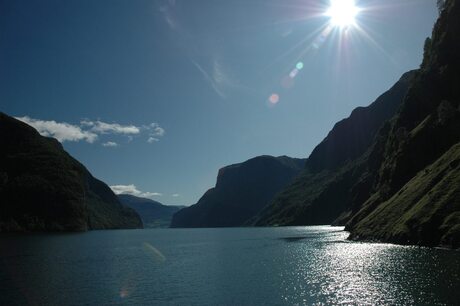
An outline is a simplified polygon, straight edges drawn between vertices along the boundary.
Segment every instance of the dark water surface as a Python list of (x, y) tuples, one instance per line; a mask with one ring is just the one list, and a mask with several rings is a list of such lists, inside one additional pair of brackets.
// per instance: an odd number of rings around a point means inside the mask
[(318, 227), (207, 229), (166, 229), (99, 231), (75, 234), (21, 235), (0, 235), (0, 305), (100, 305), (127, 304), (152, 305), (256, 305), (327, 304), (392, 305), (460, 305), (460, 252), (446, 250), (379, 244), (348, 242), (342, 228), (324, 226)]

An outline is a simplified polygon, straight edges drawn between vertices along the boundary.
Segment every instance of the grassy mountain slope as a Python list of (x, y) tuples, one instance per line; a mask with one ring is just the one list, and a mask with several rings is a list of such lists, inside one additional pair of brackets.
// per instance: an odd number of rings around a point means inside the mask
[(456, 144), (434, 163), (421, 171), (388, 200), (380, 204), (373, 210), (361, 216), (361, 220), (354, 226), (350, 239), (374, 239), (405, 244), (438, 245), (447, 245), (460, 248), (460, 144)]

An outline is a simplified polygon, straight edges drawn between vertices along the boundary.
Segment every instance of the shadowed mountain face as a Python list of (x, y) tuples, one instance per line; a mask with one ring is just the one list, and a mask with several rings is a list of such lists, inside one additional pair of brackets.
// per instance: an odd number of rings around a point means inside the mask
[(327, 136), (313, 151), (306, 163), (306, 167), (300, 176), (277, 196), (272, 203), (261, 212), (251, 221), (256, 225), (300, 225), (329, 224), (341, 216), (345, 217), (350, 209), (355, 198), (362, 197), (363, 190), (369, 187), (367, 182), (368, 176), (367, 161), (369, 157), (369, 150), (381, 126), (396, 113), (406, 94), (410, 83), (417, 72), (413, 71), (404, 74), (396, 84), (368, 107), (360, 107), (354, 110), (349, 117), (337, 123)]
[(196, 204), (181, 210), (175, 214), (171, 223), (171, 227), (226, 227), (241, 226), (260, 211), (273, 198), (275, 194), (292, 181), (304, 166), (305, 160), (282, 157), (260, 156), (239, 164), (228, 166), (219, 170), (216, 186), (207, 191)]
[(296, 181), (277, 196), (275, 200), (254, 219), (255, 225), (291, 225), (327, 223), (347, 223), (346, 229), (350, 231), (352, 239), (372, 239), (393, 242), (434, 246), (440, 244), (460, 248), (460, 193), (459, 189), (460, 97), (460, 6), (460, 0), (447, 0), (443, 11), (434, 28), (432, 38), (427, 40), (423, 63), (419, 71), (407, 74), (391, 89), (368, 108), (355, 110), (349, 118), (338, 123), (323, 142), (313, 151), (306, 164), (306, 168)]
[(134, 196), (126, 194), (119, 194), (118, 197), (120, 201), (124, 205), (133, 209), (138, 213), (142, 220), (145, 228), (160, 227), (169, 227), (173, 214), (185, 207), (183, 206), (170, 206), (164, 205), (156, 201), (149, 199)]
[(106, 184), (94, 178), (86, 168), (64, 151), (62, 146), (57, 140), (41, 136), (36, 130), (24, 123), (0, 112), (0, 232), (17, 231), (80, 231), (90, 229), (133, 228), (143, 227), (140, 218), (132, 209), (122, 206), (117, 197)]
[(431, 245), (443, 244), (460, 248), (460, 207), (458, 167), (460, 132), (460, 42), (458, 38), (460, 31), (460, 0), (448, 0), (442, 13), (434, 28), (431, 40), (427, 41), (422, 69), (414, 81), (400, 110), (382, 134), (373, 153), (381, 161), (376, 171), (373, 193), (362, 205), (358, 205), (354, 208), (353, 217), (346, 228), (351, 231), (351, 237), (357, 239), (378, 239), (400, 243)]
[(355, 160), (368, 150), (383, 123), (395, 115), (403, 100), (406, 94), (411, 81), (416, 73), (416, 71), (412, 71), (404, 74), (396, 84), (389, 90), (383, 94), (374, 102), (366, 107), (359, 107), (353, 110), (349, 117), (337, 123), (324, 140), (313, 150), (306, 163), (306, 168), (311, 172), (315, 173), (327, 170), (335, 170), (343, 166), (346, 162)]

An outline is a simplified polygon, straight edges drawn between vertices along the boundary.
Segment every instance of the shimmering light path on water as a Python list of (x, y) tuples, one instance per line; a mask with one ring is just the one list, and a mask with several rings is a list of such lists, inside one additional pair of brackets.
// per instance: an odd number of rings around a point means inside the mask
[(435, 249), (378, 244), (348, 242), (342, 228), (319, 227), (212, 229), (191, 229), (95, 231), (90, 233), (17, 236), (0, 236), (0, 301), (5, 305), (105, 305), (110, 304), (221, 305), (340, 304), (452, 305), (460, 300), (460, 252)]

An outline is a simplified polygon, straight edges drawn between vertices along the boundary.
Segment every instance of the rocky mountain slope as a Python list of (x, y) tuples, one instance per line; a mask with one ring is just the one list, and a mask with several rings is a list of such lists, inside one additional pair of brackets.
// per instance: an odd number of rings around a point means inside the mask
[(294, 179), (304, 167), (305, 160), (285, 157), (260, 156), (239, 164), (230, 165), (219, 170), (216, 186), (208, 190), (196, 204), (181, 210), (174, 215), (171, 223), (171, 227), (225, 227), (242, 226), (270, 202), (274, 195)]
[(68, 154), (57, 140), (41, 136), (36, 130), (24, 123), (0, 112), (0, 232), (21, 231), (80, 231), (90, 229), (132, 228), (143, 227), (140, 218), (132, 209), (123, 206), (115, 195), (107, 185), (93, 177), (85, 167)]
[[(376, 172), (372, 196), (361, 205), (357, 205), (353, 212), (353, 217), (347, 225), (347, 229), (351, 231), (351, 238), (376, 239), (394, 242), (428, 245), (442, 244), (456, 247), (460, 247), (460, 209), (458, 171), (458, 143), (460, 139), (460, 46), (460, 0), (447, 0), (433, 31), (432, 38), (427, 41), (422, 69), (413, 82), (400, 111), (388, 124), (373, 152), (380, 160), (379, 166)], [(383, 227), (381, 220), (386, 220)]]
[(337, 123), (327, 136), (313, 151), (307, 160), (306, 166), (301, 175), (275, 198), (273, 202), (257, 215), (252, 221), (254, 225), (284, 225), (329, 224), (341, 216), (346, 219), (354, 201), (358, 197), (362, 197), (363, 187), (367, 187), (369, 149), (383, 124), (395, 114), (400, 106), (417, 71), (412, 71), (403, 75), (399, 81), (390, 89), (367, 107), (360, 107), (354, 110), (349, 117)]

